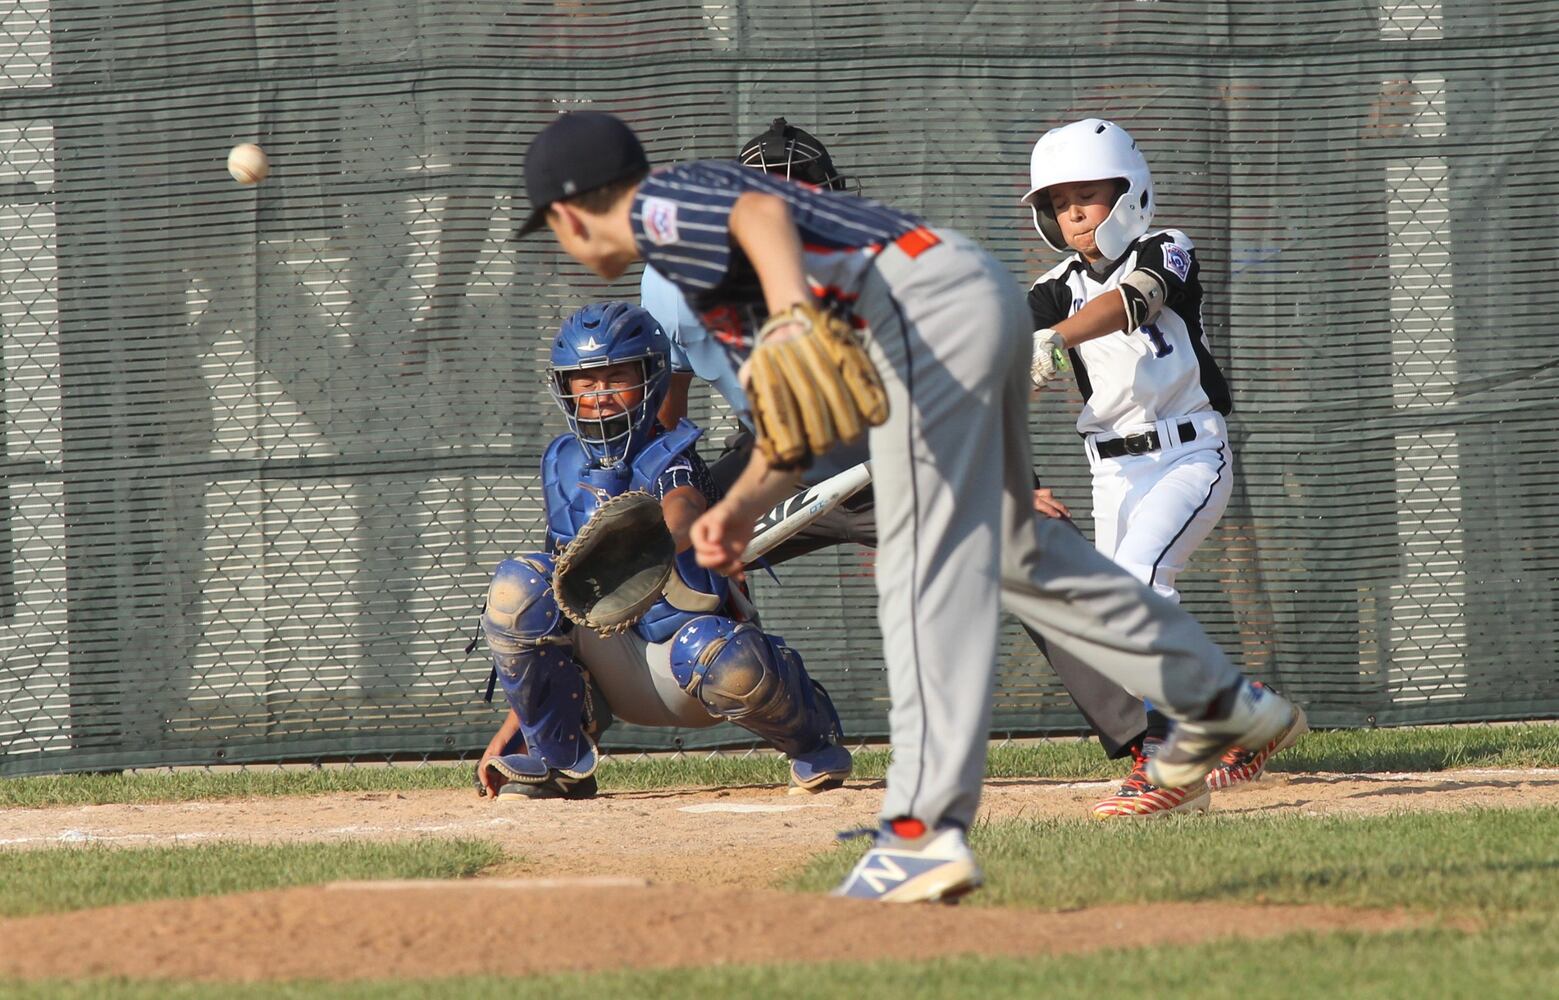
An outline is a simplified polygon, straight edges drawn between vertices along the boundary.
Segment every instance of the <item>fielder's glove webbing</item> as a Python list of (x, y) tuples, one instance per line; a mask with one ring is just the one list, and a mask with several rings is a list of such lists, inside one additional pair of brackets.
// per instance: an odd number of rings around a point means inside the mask
[(676, 545), (665, 524), (661, 503), (648, 492), (632, 491), (608, 499), (592, 516), (557, 559), (552, 581), (554, 597), (563, 614), (575, 623), (607, 636), (621, 632), (635, 624), (659, 599), (673, 569)]
[[(802, 468), (835, 445), (857, 440), (868, 427), (883, 424), (888, 416), (888, 400), (880, 378), (858, 335), (845, 320), (815, 305), (799, 304), (764, 323), (746, 368), (748, 393), (758, 444), (773, 469)], [(801, 326), (801, 332), (779, 340), (770, 335), (787, 326)]]

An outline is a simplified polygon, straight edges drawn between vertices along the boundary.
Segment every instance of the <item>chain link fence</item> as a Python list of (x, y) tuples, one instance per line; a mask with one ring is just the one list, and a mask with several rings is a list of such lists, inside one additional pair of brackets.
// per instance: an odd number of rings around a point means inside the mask
[[(481, 656), (463, 654), (490, 571), (502, 557), (542, 545), (537, 458), (563, 424), (540, 385), (547, 339), (565, 315), (591, 299), (635, 296), (635, 276), (605, 288), (542, 241), (513, 242), (522, 149), (553, 114), (585, 105), (615, 111), (639, 128), (655, 161), (728, 156), (780, 113), (822, 138), (866, 193), (975, 234), (1025, 279), (1052, 263), (1021, 207), (1029, 145), (1045, 127), (1089, 114), (1116, 118), (1136, 135), (1154, 167), (1164, 224), (1190, 231), (1204, 263), (1207, 329), (1235, 392), (1236, 496), (1182, 581), (1186, 603), (1250, 671), (1291, 693), (1325, 726), (1559, 716), (1559, 666), (1554, 651), (1558, 471), (1545, 418), (1556, 404), (1553, 218), (1559, 35), (1549, 3), (1269, 2), (972, 3), (368, 0), (14, 0), (0, 6), (0, 774), (316, 759), (423, 759), (474, 753), (497, 725)], [(873, 610), (872, 552), (849, 547), (808, 556), (757, 587), (760, 606), (835, 695), (855, 739), (884, 735), (886, 691)], [(1077, 732), (1082, 725), (1051, 672), (1018, 629), (1008, 627), (994, 726), (996, 734)], [(1076, 394), (1047, 393), (1032, 415), (1035, 467), (1074, 511), (1087, 509), (1087, 467), (1073, 432)], [(749, 743), (732, 727), (685, 733), (617, 727), (606, 738), (613, 752)], [(228, 147), (258, 140), (274, 160), (270, 181), (244, 189), (222, 169)], [(693, 408), (718, 441), (730, 419), (706, 393)]]

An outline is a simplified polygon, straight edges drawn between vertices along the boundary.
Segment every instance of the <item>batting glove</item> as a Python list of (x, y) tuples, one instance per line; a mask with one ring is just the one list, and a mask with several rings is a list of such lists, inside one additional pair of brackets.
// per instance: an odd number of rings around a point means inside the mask
[(1035, 388), (1042, 388), (1048, 383), (1056, 380), (1072, 369), (1063, 339), (1054, 329), (1046, 328), (1033, 332), (1034, 343), (1031, 367), (1031, 377)]

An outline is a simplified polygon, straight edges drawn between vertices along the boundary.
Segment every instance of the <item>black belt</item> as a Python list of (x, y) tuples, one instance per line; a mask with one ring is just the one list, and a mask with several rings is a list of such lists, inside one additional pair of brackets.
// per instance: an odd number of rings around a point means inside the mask
[[(1129, 455), (1139, 455), (1158, 451), (1163, 446), (1156, 430), (1149, 430), (1122, 437), (1096, 443), (1096, 452), (1102, 458), (1117, 458)], [(1178, 424), (1179, 439), (1181, 443), (1192, 441), (1196, 439), (1196, 430), (1194, 424), (1188, 421)]]

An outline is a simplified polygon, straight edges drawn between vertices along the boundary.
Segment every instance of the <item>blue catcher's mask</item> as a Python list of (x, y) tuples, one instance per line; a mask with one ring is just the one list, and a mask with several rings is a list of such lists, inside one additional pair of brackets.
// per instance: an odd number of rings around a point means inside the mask
[[(653, 436), (657, 413), (669, 387), (669, 342), (654, 317), (641, 307), (621, 302), (591, 304), (567, 317), (552, 347), (549, 389), (567, 418), (571, 431), (597, 467), (610, 468), (629, 462)], [(628, 371), (618, 370), (575, 393), (570, 387), (570, 376), (588, 374), (623, 365)], [(580, 416), (582, 399), (591, 416)]]

